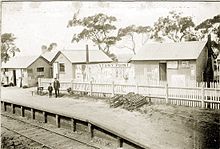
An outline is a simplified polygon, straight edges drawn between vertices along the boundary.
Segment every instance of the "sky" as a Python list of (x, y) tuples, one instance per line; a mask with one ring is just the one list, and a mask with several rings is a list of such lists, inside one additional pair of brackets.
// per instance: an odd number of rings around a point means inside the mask
[[(58, 45), (57, 49), (64, 50), (85, 49), (85, 45), (88, 44), (90, 49), (98, 49), (90, 42), (71, 43), (73, 35), (79, 31), (73, 28), (67, 28), (68, 21), (72, 18), (74, 13), (80, 10), (79, 16), (82, 17), (93, 15), (99, 13), (103, 13), (117, 17), (117, 22), (114, 24), (118, 27), (123, 27), (134, 24), (135, 25), (152, 26), (157, 19), (162, 16), (167, 16), (170, 11), (182, 12), (184, 16), (192, 16), (194, 22), (197, 24), (220, 13), (220, 2), (82, 2), (78, 1), (72, 2), (65, 1), (65, 2), (58, 1), (51, 2), (2, 2), (2, 33), (13, 33), (16, 37), (16, 45), (22, 50), (18, 55), (36, 55), (41, 53), (41, 45), (48, 45), (55, 41)], [(118, 47), (113, 47), (112, 50), (115, 53), (124, 53), (131, 52), (127, 49), (118, 49)]]

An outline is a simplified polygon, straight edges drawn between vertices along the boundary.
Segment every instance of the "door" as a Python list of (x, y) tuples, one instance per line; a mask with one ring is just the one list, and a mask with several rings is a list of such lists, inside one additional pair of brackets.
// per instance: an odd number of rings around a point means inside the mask
[(57, 62), (53, 63), (53, 78), (59, 78), (59, 64), (60, 63)]
[(165, 63), (159, 63), (159, 80), (162, 81), (167, 81), (167, 64)]
[(17, 85), (16, 78), (16, 70), (13, 70), (13, 83), (15, 87)]

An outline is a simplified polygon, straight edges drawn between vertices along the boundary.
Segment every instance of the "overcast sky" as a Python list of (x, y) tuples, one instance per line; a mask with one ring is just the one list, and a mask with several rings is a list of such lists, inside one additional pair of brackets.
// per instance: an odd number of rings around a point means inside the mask
[[(195, 23), (195, 25), (206, 19), (214, 16), (220, 13), (220, 2), (149, 2), (15, 2), (17, 3), (9, 2), (3, 2), (2, 7), (2, 33), (13, 33), (17, 37), (16, 44), (21, 50), (20, 55), (30, 55), (41, 54), (41, 45), (48, 45), (52, 42), (56, 42), (58, 45), (58, 49), (85, 49), (85, 42), (77, 44), (75, 43), (70, 43), (73, 35), (74, 29), (67, 27), (68, 20), (70, 20), (75, 12), (80, 8), (80, 17), (82, 17), (96, 14), (101, 12), (106, 14), (115, 16), (118, 20), (115, 25), (118, 27), (127, 26), (132, 24), (137, 25), (152, 25), (159, 17), (168, 15), (169, 11), (183, 12), (183, 16), (192, 16)], [(120, 50), (121, 54), (129, 50)], [(91, 48), (94, 49), (93, 45), (89, 44)], [(114, 52), (119, 50), (114, 47)]]

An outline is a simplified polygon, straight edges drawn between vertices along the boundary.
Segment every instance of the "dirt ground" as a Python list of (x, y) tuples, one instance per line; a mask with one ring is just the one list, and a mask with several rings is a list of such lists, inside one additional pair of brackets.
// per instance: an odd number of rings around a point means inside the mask
[[(188, 149), (195, 148), (220, 149), (220, 132), (219, 128), (220, 114), (220, 110), (205, 110), (197, 108), (193, 108), (180, 106), (162, 105), (146, 105), (132, 112), (119, 108), (110, 108), (109, 103), (109, 99), (94, 98), (64, 95), (62, 98), (48, 98), (47, 94), (44, 96), (34, 95), (33, 97), (31, 91), (36, 91), (36, 88), (21, 89), (13, 87), (1, 88), (1, 94), (3, 99), (8, 99), (23, 103), (29, 103), (38, 106), (46, 106), (50, 108), (58, 109), (62, 112), (69, 112), (85, 118), (89, 118), (113, 129), (133, 137), (151, 148), (160, 149)], [(61, 92), (67, 94), (67, 92)]]

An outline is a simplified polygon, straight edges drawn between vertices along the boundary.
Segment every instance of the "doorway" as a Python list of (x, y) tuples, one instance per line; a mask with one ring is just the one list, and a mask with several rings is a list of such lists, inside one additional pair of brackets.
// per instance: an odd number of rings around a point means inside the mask
[(16, 78), (16, 70), (13, 70), (13, 83), (15, 87), (17, 85)]
[(165, 63), (159, 63), (159, 80), (162, 81), (167, 81), (167, 64)]

